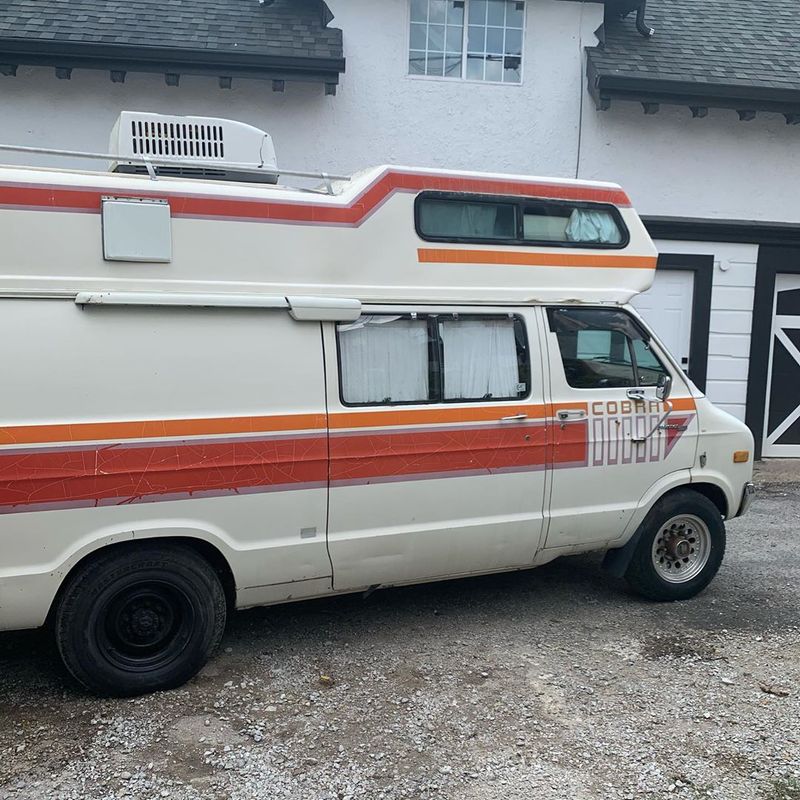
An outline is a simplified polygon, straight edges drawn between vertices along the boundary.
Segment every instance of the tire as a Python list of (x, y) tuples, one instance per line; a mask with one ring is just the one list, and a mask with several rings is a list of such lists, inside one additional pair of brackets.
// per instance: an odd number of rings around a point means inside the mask
[(172, 545), (147, 544), (116, 547), (99, 554), (80, 566), (70, 577), (58, 601), (54, 619), (56, 644), (66, 669), (85, 688), (95, 693), (108, 696), (131, 696), (179, 686), (198, 673), (220, 642), (226, 622), (226, 598), (219, 579), (210, 564), (190, 548)]
[(723, 560), (726, 543), (725, 525), (718, 508), (706, 497), (696, 492), (686, 489), (674, 492), (657, 503), (642, 524), (638, 543), (625, 573), (625, 578), (630, 587), (640, 595), (655, 601), (677, 601), (693, 597), (706, 588), (716, 574)]

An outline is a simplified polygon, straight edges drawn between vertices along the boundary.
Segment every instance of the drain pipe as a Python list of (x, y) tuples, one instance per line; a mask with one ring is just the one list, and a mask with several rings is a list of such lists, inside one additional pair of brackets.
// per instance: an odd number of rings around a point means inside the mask
[(655, 35), (655, 30), (648, 25), (645, 21), (647, 0), (606, 0), (605, 4), (607, 12), (611, 15), (616, 15), (623, 20), (634, 11), (636, 11), (636, 27), (638, 32), (645, 38), (650, 38)]
[(647, 0), (641, 0), (637, 9), (636, 22), (636, 26), (639, 33), (646, 38), (650, 38), (654, 36), (655, 30), (647, 25), (645, 20)]

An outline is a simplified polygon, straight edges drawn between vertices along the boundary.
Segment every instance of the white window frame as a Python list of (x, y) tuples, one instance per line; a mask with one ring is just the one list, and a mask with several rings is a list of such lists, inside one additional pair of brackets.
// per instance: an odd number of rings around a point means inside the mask
[(413, 80), (441, 81), (466, 83), (470, 84), (513, 87), (519, 87), (523, 85), (525, 80), (525, 50), (528, 15), (528, 1), (524, 0), (522, 28), (522, 43), (520, 59), (520, 82), (484, 80), (484, 79), (466, 78), (467, 68), (469, 16), (469, 7), (472, 0), (465, 0), (463, 33), (461, 47), (462, 67), (460, 76), (444, 76), (419, 74), (411, 73), (408, 68), (408, 61), (411, 51), (411, 0), (406, 2), (406, 46), (405, 50), (406, 64), (406, 77)]

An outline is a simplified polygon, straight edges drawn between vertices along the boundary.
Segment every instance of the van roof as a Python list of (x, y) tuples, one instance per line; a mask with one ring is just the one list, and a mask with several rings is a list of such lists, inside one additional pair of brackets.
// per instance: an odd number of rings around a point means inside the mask
[[(354, 297), (369, 301), (469, 302), (486, 303), (553, 301), (625, 302), (651, 284), (657, 252), (625, 192), (617, 184), (565, 179), (381, 165), (332, 183), (333, 193), (273, 185), (176, 178), (25, 167), (0, 167), (0, 292), (77, 291), (119, 289), (169, 291), (247, 291)], [(586, 246), (510, 246), (443, 241), (429, 248), (414, 229), (414, 198), (424, 191), (611, 204), (617, 208), (630, 234), (628, 243), (617, 249)], [(168, 265), (105, 261), (102, 246), (104, 197), (168, 202), (173, 249)]]

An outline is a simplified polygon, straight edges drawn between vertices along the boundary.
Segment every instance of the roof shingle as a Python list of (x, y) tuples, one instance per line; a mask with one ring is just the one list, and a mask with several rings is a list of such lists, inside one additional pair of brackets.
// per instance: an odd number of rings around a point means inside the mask
[(653, 39), (645, 39), (637, 33), (633, 16), (624, 20), (608, 19), (605, 26), (605, 45), (589, 49), (589, 59), (598, 75), (647, 77), (691, 83), (709, 83), (743, 87), (800, 90), (800, 32), (796, 0), (663, 0), (650, 0), (647, 7), (647, 23), (657, 30)]
[(47, 0), (3, 0), (0, 4), (0, 60), (6, 44), (55, 40), (143, 48), (168, 48), (177, 52), (210, 50), (216, 53), (248, 54), (255, 56), (331, 60), (342, 60), (342, 30), (327, 27), (329, 13), (323, 0), (277, 0), (272, 4), (263, 6), (256, 0), (157, 0)]

